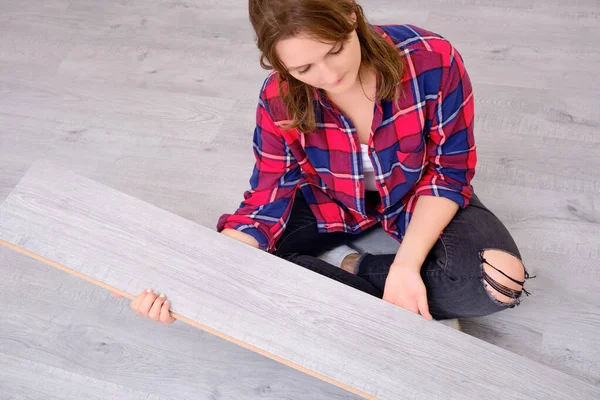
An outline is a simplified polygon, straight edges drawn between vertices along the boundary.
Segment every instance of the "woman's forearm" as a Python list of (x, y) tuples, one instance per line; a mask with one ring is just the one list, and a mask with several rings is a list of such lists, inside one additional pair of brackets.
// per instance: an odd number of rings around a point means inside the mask
[(259, 244), (257, 240), (252, 236), (243, 232), (239, 231), (233, 229), (225, 228), (220, 233), (233, 238), (244, 243), (248, 244), (253, 247), (259, 248)]
[(444, 197), (424, 195), (418, 197), (414, 212), (409, 223), (406, 233), (395, 258), (391, 268), (414, 268), (419, 270), (424, 262), (427, 255), (439, 237), (440, 234), (449, 223), (457, 212), (459, 207), (457, 203)]

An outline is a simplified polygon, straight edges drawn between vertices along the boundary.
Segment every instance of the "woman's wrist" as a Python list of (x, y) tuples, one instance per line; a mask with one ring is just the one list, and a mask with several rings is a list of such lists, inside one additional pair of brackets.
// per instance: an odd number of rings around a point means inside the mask
[(404, 270), (410, 270), (418, 272), (420, 271), (422, 264), (417, 261), (413, 260), (408, 260), (397, 259), (396, 258), (390, 267), (390, 271), (399, 269)]
[[(415, 245), (409, 247), (412, 237), (410, 234), (408, 238), (405, 237), (406, 240), (402, 242), (398, 250), (395, 258), (390, 268), (397, 268), (415, 270), (419, 271), (424, 261), (419, 255), (419, 253), (425, 253), (426, 249), (420, 249)], [(418, 249), (418, 252), (413, 251)]]

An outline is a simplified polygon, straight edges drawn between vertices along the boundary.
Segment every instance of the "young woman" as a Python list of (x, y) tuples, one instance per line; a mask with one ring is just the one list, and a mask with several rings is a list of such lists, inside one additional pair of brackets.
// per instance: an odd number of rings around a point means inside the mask
[[(512, 237), (497, 217), (474, 194), (471, 184), (477, 159), (473, 133), (474, 99), (470, 80), (459, 52), (444, 37), (413, 25), (369, 25), (361, 7), (352, 0), (249, 0), (250, 19), (256, 34), (263, 68), (273, 70), (261, 87), (253, 145), (256, 162), (243, 202), (235, 213), (220, 216), (217, 231), (428, 318), (443, 319), (486, 315), (518, 305), (528, 275)], [(354, 240), (378, 226), (398, 242), (398, 251), (390, 255), (358, 254), (349, 247)], [(143, 292), (131, 303), (135, 312), (161, 322), (172, 323), (167, 302), (155, 294)]]

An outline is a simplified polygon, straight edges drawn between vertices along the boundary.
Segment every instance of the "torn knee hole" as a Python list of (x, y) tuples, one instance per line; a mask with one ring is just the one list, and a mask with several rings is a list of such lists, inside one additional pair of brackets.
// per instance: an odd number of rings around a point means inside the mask
[(500, 304), (511, 305), (518, 302), (523, 291), (528, 295), (531, 294), (523, 288), (525, 280), (530, 278), (521, 260), (515, 256), (503, 250), (488, 249), (480, 252), (480, 256), (482, 269), (482, 279), (485, 288), (493, 299)]

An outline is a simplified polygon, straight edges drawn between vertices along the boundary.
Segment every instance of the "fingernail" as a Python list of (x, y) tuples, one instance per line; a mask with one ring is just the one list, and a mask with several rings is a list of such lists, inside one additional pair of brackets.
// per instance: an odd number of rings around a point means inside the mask
[(151, 289), (147, 289), (146, 292), (148, 293), (152, 293), (152, 290)]
[(159, 298), (160, 297), (163, 298), (166, 296), (164, 294), (160, 294)]

